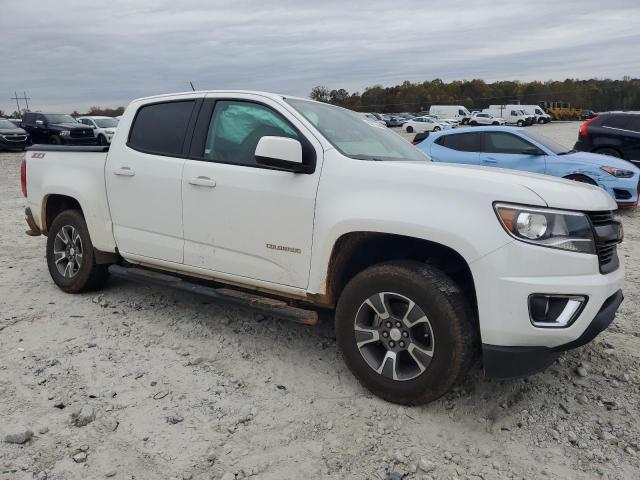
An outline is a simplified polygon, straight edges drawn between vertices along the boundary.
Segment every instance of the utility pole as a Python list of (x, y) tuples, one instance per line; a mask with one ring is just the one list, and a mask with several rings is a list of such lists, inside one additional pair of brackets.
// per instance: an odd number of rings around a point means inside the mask
[(24, 97), (23, 97), (25, 101), (26, 105), (26, 110), (29, 111), (29, 106), (28, 101), (30, 98), (31, 97), (27, 97), (26, 92), (27, 91), (23, 91)]
[(15, 100), (17, 105), (17, 110), (20, 115), (22, 115), (21, 112), (19, 101), (19, 97), (17, 96), (17, 92), (14, 91), (14, 97), (10, 98)]

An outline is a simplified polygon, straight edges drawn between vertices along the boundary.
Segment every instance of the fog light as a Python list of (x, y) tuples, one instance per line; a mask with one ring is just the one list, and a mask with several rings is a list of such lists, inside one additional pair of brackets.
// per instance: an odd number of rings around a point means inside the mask
[(534, 294), (529, 296), (529, 310), (530, 320), (533, 325), (537, 327), (548, 328), (562, 328), (570, 326), (580, 314), (587, 302), (587, 297), (579, 295)]

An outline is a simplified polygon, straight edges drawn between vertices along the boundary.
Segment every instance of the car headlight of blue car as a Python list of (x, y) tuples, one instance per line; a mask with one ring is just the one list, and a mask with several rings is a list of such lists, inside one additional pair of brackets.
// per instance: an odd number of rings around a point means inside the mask
[(633, 177), (634, 173), (634, 172), (628, 170), (620, 169), (613, 167), (607, 166), (603, 166), (599, 168), (605, 172), (617, 178), (629, 178)]

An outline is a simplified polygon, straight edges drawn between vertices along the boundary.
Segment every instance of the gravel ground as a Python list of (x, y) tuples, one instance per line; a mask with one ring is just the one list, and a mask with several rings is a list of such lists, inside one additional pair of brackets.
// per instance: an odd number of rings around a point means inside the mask
[[(639, 291), (640, 217), (634, 209), (621, 214), (627, 236), (620, 252), (627, 269), (626, 297), (614, 325), (591, 344), (563, 356), (546, 372), (524, 379), (505, 381), (486, 380), (476, 365), (466, 383), (442, 399), (424, 407), (404, 408), (381, 401), (362, 389), (345, 367), (337, 350), (330, 320), (312, 328), (259, 317), (253, 313), (212, 303), (194, 295), (113, 279), (101, 294), (68, 295), (55, 288), (49, 277), (44, 258), (45, 238), (26, 238), (22, 211), (24, 203), (19, 187), (19, 166), (22, 154), (0, 153), (0, 478), (1, 479), (278, 479), (539, 479), (637, 479), (640, 468), (640, 378)], [(577, 123), (559, 123), (538, 127), (566, 145), (574, 144)]]

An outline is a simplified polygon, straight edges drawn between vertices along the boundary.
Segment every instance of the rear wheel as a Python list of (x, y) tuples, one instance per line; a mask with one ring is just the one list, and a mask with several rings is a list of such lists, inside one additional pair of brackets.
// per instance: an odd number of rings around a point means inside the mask
[(99, 146), (103, 146), (107, 145), (107, 141), (104, 135), (99, 135), (98, 138), (98, 144)]
[(520, 120), (517, 122), (517, 126), (519, 127), (523, 127), (524, 125), (524, 121)]
[(477, 121), (473, 120), (472, 120), (468, 123), (472, 126), (476, 126), (477, 125)]
[(62, 140), (59, 136), (55, 135), (53, 135), (49, 137), (49, 143), (52, 144), (56, 145), (60, 145), (62, 144)]
[(101, 288), (108, 278), (108, 265), (96, 265), (93, 247), (84, 218), (81, 213), (76, 210), (65, 210), (56, 217), (52, 223), (48, 233), (46, 253), (48, 268), (54, 283), (65, 292), (72, 293), (77, 293)]
[(383, 399), (400, 404), (417, 404), (430, 402), (441, 396), (466, 375), (475, 354), (477, 335), (468, 303), (459, 288), (449, 277), (430, 265), (412, 261), (398, 261), (373, 266), (360, 273), (349, 282), (340, 296), (336, 312), (336, 333), (338, 344), (351, 371), (366, 388)]
[(499, 122), (495, 121), (491, 123), (493, 124), (491, 125), (499, 125)]
[(436, 132), (441, 130), (441, 128), (437, 126), (435, 127), (434, 127), (433, 131)]
[(412, 126), (408, 126), (407, 128), (406, 126), (406, 132), (409, 133), (413, 133), (414, 130)]
[(612, 148), (603, 148), (596, 150), (595, 153), (611, 156), (619, 158), (623, 158), (622, 157), (621, 153), (617, 150)]

